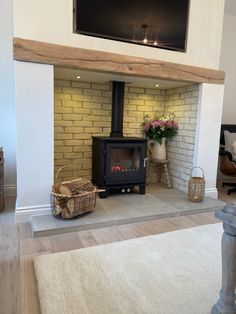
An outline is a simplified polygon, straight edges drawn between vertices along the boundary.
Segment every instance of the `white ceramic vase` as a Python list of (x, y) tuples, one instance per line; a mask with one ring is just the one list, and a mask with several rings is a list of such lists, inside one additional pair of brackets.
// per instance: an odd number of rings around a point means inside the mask
[(162, 140), (162, 144), (159, 143), (154, 141), (153, 140), (149, 141), (148, 145), (148, 149), (151, 154), (151, 157), (155, 159), (162, 160), (166, 160), (166, 138), (163, 138)]

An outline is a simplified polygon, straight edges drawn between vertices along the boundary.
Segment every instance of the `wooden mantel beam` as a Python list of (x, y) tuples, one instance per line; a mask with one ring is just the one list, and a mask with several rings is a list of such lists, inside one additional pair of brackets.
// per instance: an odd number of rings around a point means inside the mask
[(77, 68), (83, 70), (111, 73), (150, 78), (198, 83), (224, 84), (224, 79), (225, 75), (223, 71), (192, 66), (144, 58), (130, 56), (106, 52), (84, 49), (60, 45), (37, 41), (18, 38), (14, 38), (14, 59), (16, 60), (48, 64), (70, 68)]

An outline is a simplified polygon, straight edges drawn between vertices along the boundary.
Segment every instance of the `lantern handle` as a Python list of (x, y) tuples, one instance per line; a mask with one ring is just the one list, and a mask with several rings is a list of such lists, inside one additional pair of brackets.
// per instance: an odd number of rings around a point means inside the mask
[(192, 167), (190, 174), (190, 179), (192, 176), (193, 169), (197, 168), (201, 169), (202, 173), (203, 180), (204, 178), (205, 180), (205, 175), (203, 169), (202, 168), (198, 166), (193, 166), (195, 167)]

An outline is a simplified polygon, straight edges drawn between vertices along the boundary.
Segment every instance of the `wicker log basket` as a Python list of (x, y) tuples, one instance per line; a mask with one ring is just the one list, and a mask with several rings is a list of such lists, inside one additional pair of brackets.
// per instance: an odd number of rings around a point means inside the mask
[[(205, 177), (203, 169), (200, 167), (196, 166), (191, 169), (190, 178), (188, 186), (188, 197), (189, 201), (197, 203), (199, 203), (203, 201), (205, 194)], [(195, 168), (201, 169), (202, 173), (202, 177), (192, 177), (193, 169), (197, 169)]]
[(56, 176), (56, 184), (52, 187), (51, 198), (51, 208), (53, 216), (57, 218), (68, 219), (74, 218), (86, 213), (91, 212), (95, 209), (96, 203), (96, 193), (101, 191), (94, 186), (91, 181), (80, 178), (74, 179), (76, 180), (66, 181), (59, 183), (58, 178), (59, 175), (66, 166), (63, 166), (57, 171)]
[(0, 212), (4, 210), (5, 205), (4, 198), (4, 163), (3, 150), (0, 146)]

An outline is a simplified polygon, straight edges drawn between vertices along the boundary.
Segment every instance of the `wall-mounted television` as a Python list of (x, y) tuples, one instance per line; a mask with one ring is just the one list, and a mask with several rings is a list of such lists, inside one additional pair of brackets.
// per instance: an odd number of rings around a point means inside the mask
[(90, 36), (94, 36), (113, 40), (117, 40), (131, 43), (183, 52), (186, 51), (189, 5), (190, 0), (74, 0), (74, 32)]

